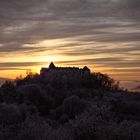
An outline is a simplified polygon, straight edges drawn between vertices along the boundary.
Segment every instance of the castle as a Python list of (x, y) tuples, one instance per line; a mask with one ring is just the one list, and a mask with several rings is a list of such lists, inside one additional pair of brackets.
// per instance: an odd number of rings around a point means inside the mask
[(86, 73), (86, 75), (90, 74), (90, 70), (86, 65), (85, 67), (81, 69), (77, 67), (56, 67), (52, 61), (47, 69), (46, 67), (41, 68), (40, 73), (42, 75), (44, 75), (55, 74), (53, 75), (58, 74), (69, 76), (78, 76), (85, 75)]

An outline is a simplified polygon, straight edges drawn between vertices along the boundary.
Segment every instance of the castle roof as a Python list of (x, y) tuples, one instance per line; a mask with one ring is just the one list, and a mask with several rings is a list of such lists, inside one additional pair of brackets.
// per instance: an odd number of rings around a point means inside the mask
[(49, 66), (50, 70), (51, 69), (57, 68), (56, 67), (52, 61)]
[(85, 71), (90, 71), (90, 69), (86, 66), (82, 69)]
[(71, 73), (81, 73), (86, 72), (90, 73), (90, 70), (87, 66), (83, 67), (83, 69), (76, 67), (56, 67), (53, 62), (51, 62), (48, 68), (43, 67), (45, 68), (41, 68), (40, 73), (52, 72), (56, 72)]

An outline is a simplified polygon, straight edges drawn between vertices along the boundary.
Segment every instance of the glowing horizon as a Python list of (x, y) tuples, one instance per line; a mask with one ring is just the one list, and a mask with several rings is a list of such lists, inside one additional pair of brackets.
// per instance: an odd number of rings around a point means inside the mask
[(0, 77), (15, 78), (21, 74), (25, 77), (26, 71), (30, 69), (35, 72), (39, 72), (40, 68), (48, 65), (52, 60), (57, 66), (69, 66), (82, 67), (86, 65), (94, 72), (101, 72), (107, 74), (117, 80), (127, 80), (140, 81), (140, 31), (139, 8), (140, 2), (136, 0), (126, 0), (123, 2), (120, 0), (79, 0), (60, 0), (42, 1), (36, 0), (33, 4), (33, 1), (21, 1), (13, 0), (9, 3), (7, 0), (4, 2), (0, 2), (1, 14), (0, 27), (1, 31), (0, 38)]

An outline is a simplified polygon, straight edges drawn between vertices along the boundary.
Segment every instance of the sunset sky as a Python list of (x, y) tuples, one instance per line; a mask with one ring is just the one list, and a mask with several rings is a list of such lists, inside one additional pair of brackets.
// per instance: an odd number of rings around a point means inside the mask
[(140, 81), (140, 0), (0, 0), (0, 77), (14, 78), (22, 74), (24, 75), (28, 69), (32, 69), (32, 71), (38, 72), (41, 66), (47, 66), (53, 60), (57, 66), (74, 66), (82, 67), (86, 64), (92, 71), (106, 73), (108, 74), (117, 80), (127, 80)]

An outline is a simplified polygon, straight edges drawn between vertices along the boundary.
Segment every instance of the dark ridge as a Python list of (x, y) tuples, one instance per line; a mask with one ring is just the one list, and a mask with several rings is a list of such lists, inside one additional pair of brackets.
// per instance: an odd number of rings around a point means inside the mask
[(29, 72), (25, 78), (20, 77), (13, 81), (6, 81), (0, 88), (0, 140), (125, 140), (139, 140), (140, 136), (140, 94), (136, 92), (130, 92), (119, 87), (119, 83), (107, 75), (100, 73), (91, 73), (90, 69), (86, 66), (82, 68), (68, 67), (56, 67), (52, 61), (48, 68), (41, 68), (40, 74), (34, 74)]

